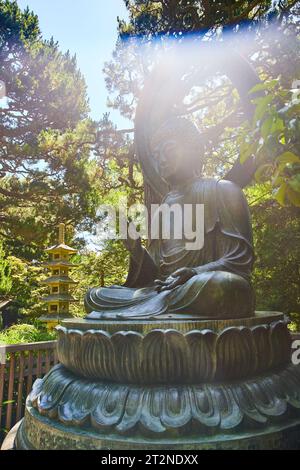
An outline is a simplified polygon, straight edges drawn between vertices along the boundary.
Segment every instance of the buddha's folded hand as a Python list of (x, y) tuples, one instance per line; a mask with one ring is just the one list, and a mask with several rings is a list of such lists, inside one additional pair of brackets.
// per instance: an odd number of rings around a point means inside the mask
[(164, 281), (158, 280), (154, 281), (157, 289), (159, 293), (166, 290), (170, 290), (178, 286), (183, 284), (196, 274), (196, 270), (193, 268), (189, 268), (185, 267), (177, 270)]

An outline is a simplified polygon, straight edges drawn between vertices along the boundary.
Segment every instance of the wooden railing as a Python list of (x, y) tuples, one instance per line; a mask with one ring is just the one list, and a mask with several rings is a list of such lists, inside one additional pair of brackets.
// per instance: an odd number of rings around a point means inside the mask
[(23, 417), (26, 398), (30, 391), (35, 380), (42, 377), (57, 363), (56, 346), (56, 341), (10, 345), (0, 345), (0, 357), (2, 364), (0, 364), (0, 429), (2, 436), (6, 433)]

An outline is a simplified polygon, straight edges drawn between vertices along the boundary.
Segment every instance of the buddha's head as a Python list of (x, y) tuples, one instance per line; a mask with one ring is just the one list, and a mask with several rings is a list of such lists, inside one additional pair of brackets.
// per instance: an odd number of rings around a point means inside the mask
[(168, 120), (160, 126), (151, 139), (151, 149), (157, 166), (157, 170), (161, 177), (171, 186), (185, 182), (193, 177), (201, 174), (203, 163), (203, 151), (204, 149), (201, 134), (195, 125), (186, 118), (175, 117)]

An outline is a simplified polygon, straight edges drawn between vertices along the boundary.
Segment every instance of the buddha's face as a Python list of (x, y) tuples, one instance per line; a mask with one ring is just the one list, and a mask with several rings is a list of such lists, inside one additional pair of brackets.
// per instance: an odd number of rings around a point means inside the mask
[(164, 138), (162, 136), (158, 136), (155, 140), (155, 145), (153, 145), (153, 156), (156, 162), (158, 172), (163, 179), (172, 186), (172, 185), (181, 183), (189, 179), (195, 175), (195, 159), (193, 155), (196, 151), (188, 142), (184, 142), (175, 135)]

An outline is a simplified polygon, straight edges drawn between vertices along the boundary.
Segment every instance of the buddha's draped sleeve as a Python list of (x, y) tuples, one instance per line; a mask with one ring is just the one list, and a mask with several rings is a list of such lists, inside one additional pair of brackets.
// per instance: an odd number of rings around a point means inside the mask
[[(217, 210), (217, 217), (214, 217), (215, 225), (210, 227), (214, 232), (215, 239), (214, 242), (215, 248), (214, 261), (198, 268), (197, 272), (220, 270), (235, 273), (249, 280), (252, 271), (254, 256), (252, 242), (252, 232), (249, 209), (246, 199), (241, 189), (235, 184), (229, 181), (220, 180), (216, 185), (216, 195), (215, 199)], [(211, 198), (211, 193), (209, 202), (204, 196), (204, 205), (209, 209)]]
[(156, 247), (152, 247), (152, 255), (143, 247), (142, 254), (138, 257), (130, 256), (128, 276), (124, 285), (126, 287), (131, 287), (140, 288), (149, 286), (153, 285), (155, 279), (157, 279), (158, 271), (158, 266), (157, 261), (155, 258)]

